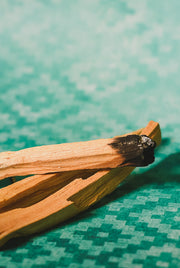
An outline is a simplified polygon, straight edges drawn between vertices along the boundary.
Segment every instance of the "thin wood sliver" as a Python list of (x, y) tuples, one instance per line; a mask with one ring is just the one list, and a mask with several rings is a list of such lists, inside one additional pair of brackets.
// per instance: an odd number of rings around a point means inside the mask
[(60, 189), (69, 183), (73, 180), (79, 178), (85, 179), (93, 174), (98, 170), (86, 170), (84, 171), (74, 171), (48, 174), (31, 176), (5, 187), (0, 190), (0, 212), (9, 210), (14, 208), (31, 206), (30, 205), (40, 201), (46, 197)]

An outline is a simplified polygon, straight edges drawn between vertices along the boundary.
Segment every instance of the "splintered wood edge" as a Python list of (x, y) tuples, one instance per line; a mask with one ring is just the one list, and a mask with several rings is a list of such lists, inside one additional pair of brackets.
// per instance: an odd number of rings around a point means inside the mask
[[(134, 167), (115, 168), (111, 172), (105, 171), (99, 171), (85, 180), (80, 179), (76, 179), (58, 191), (39, 202), (29, 207), (14, 209), (0, 214), (0, 245), (2, 245), (12, 237), (20, 236), (30, 234), (47, 229), (74, 216), (80, 212), (86, 209), (90, 206), (95, 203), (106, 195), (112, 192), (118, 185), (122, 181), (134, 170)], [(148, 125), (143, 129), (133, 132), (136, 134), (143, 134), (148, 136), (156, 141), (157, 145), (159, 145), (161, 140), (161, 136), (159, 124), (151, 120)]]

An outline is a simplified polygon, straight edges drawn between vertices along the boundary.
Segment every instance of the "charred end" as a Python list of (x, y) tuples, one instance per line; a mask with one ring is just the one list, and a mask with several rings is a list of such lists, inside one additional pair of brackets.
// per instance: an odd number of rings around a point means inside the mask
[(156, 146), (156, 143), (152, 139), (145, 135), (127, 135), (127, 136), (115, 138), (113, 142), (109, 145), (119, 153), (124, 156), (126, 160), (125, 161), (121, 166), (146, 166), (154, 162), (154, 150)]

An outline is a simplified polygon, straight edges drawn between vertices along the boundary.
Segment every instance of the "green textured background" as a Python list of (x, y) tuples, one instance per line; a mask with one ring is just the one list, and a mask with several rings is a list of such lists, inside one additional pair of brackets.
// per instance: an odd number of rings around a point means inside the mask
[(14, 268), (19, 267), (69, 267), (73, 268), (84, 267), (105, 268), (128, 267), (180, 267), (180, 141), (180, 67), (180, 0), (151, 1), (133, 0), (88, 0), (84, 1), (68, 0), (42, 0), (20, 1), (0, 0), (0, 151), (15, 150), (38, 145), (77, 141), (109, 137), (129, 132), (145, 126), (150, 119), (160, 122), (163, 136), (162, 145), (156, 152), (156, 162), (148, 168), (139, 168), (113, 193), (105, 198), (94, 207), (65, 224), (39, 235), (10, 241), (4, 250), (0, 251), (0, 267)]

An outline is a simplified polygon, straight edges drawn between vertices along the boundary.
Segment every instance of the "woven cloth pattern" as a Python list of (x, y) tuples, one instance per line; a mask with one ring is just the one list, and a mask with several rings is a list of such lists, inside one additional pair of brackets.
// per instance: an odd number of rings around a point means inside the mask
[[(145, 126), (151, 120), (159, 122), (162, 130), (162, 144), (156, 151), (156, 162), (147, 168), (138, 168), (111, 194), (85, 212), (63, 224), (35, 236), (13, 239), (0, 251), (0, 268), (30, 267), (35, 268), (41, 267), (100, 268), (133, 267), (137, 268), (150, 267), (180, 267), (180, 144), (179, 140), (180, 134), (180, 90), (179, 76), (180, 70), (180, 31), (179, 0), (150, 1), (130, 0), (67, 0), (33, 0), (29, 1), (15, 0), (1, 0), (0, 6), (0, 151), (11, 151), (41, 145), (105, 138), (127, 133)], [(10, 178), (0, 182), (1, 187), (10, 183)]]

